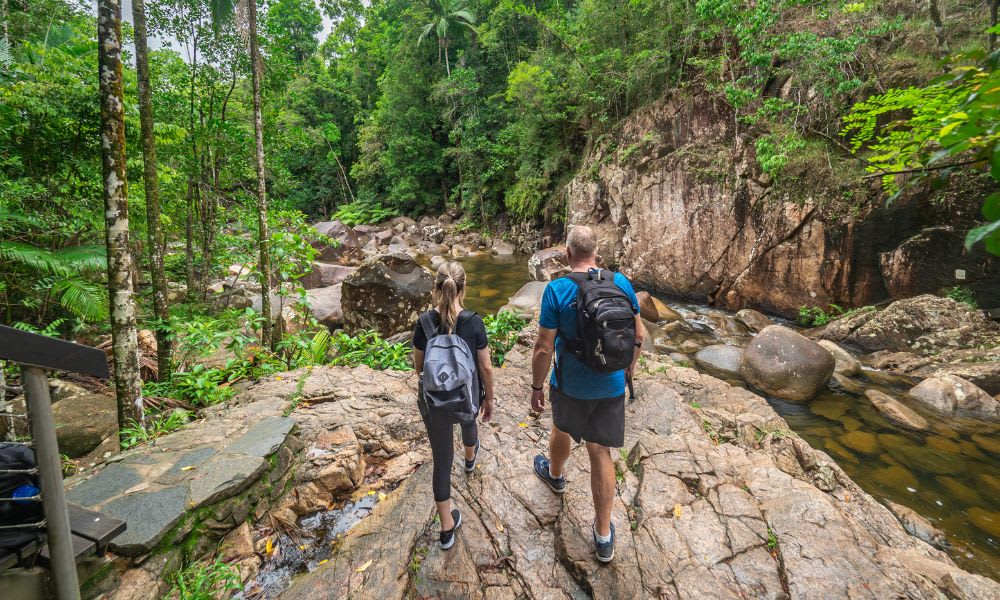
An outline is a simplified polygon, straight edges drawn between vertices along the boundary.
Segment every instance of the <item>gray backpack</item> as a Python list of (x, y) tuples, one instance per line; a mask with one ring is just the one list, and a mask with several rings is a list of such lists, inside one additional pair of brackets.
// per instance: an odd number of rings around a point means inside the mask
[[(422, 383), (424, 399), (429, 410), (451, 413), (459, 422), (468, 423), (474, 420), (479, 411), (480, 397), (480, 386), (475, 356), (465, 341), (457, 334), (440, 333), (439, 328), (434, 325), (431, 310), (420, 315), (419, 322), (428, 340), (424, 356)], [(457, 317), (455, 329), (468, 318), (476, 313), (464, 310)]]

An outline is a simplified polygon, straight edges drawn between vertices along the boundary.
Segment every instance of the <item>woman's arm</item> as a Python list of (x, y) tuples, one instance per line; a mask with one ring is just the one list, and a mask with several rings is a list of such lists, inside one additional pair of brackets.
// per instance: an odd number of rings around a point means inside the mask
[(424, 359), (424, 351), (414, 348), (413, 353), (413, 364), (414, 368), (418, 375), (422, 374)]
[(480, 374), (485, 393), (482, 409), (482, 421), (486, 422), (490, 421), (492, 415), (494, 404), (494, 396), (493, 373), (489, 345), (484, 348), (477, 350), (477, 361)]

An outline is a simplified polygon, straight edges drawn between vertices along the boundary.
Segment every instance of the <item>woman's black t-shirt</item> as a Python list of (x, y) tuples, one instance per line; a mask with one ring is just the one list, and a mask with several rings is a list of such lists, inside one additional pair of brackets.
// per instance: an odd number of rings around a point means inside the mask
[[(464, 340), (475, 357), (476, 351), (488, 347), (487, 335), (483, 319), (477, 314), (473, 314), (460, 322), (455, 333)], [(428, 341), (419, 320), (414, 330), (413, 341), (413, 347), (421, 351), (425, 351)], [(440, 327), (440, 316), (437, 310), (431, 308), (429, 312), (435, 327)], [(476, 362), (478, 370), (478, 359)]]

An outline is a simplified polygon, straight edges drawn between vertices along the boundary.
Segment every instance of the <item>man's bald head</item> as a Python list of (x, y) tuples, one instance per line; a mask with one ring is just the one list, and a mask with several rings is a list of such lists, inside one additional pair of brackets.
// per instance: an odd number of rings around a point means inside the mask
[(591, 262), (596, 258), (597, 246), (597, 240), (596, 235), (592, 228), (582, 225), (577, 225), (572, 228), (567, 238), (567, 248), (570, 261), (574, 263), (579, 262)]

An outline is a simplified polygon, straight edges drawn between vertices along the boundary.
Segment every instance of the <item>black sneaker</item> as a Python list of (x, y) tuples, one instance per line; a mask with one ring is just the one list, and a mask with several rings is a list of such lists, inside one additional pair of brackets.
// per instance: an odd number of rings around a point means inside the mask
[(441, 531), (440, 536), (440, 545), (442, 550), (448, 550), (454, 545), (458, 528), (461, 526), (461, 512), (457, 509), (452, 509), (452, 516), (455, 524), (452, 529), (445, 531)]
[(615, 536), (615, 527), (612, 522), (610, 525), (610, 535), (611, 539), (605, 543), (598, 542), (597, 536), (596, 527), (592, 527), (596, 549), (596, 556), (599, 561), (603, 563), (607, 563), (613, 560), (614, 556)]
[(566, 485), (565, 475), (555, 479), (550, 476), (550, 461), (542, 455), (537, 455), (534, 459), (534, 473), (541, 479), (557, 494), (561, 494), (565, 491)]
[(480, 448), (480, 440), (478, 440), (475, 449), (474, 456), (472, 460), (464, 460), (465, 465), (464, 466), (466, 473), (470, 473), (474, 471), (477, 461)]

